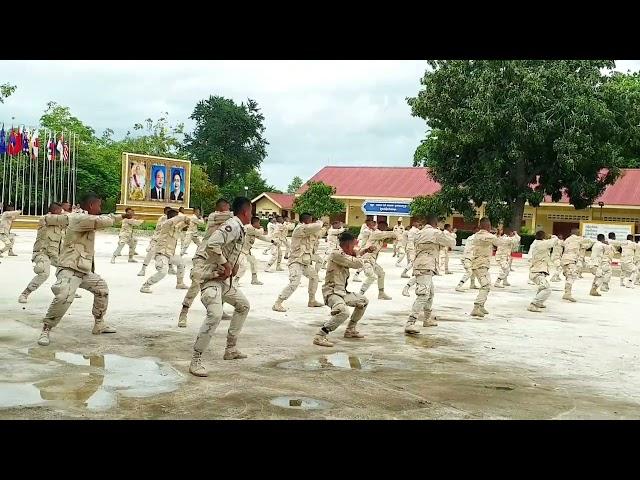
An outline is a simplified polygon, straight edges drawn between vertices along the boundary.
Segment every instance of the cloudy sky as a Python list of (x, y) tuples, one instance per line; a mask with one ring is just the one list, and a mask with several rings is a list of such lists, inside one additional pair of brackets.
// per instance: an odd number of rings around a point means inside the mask
[[(13, 116), (18, 123), (36, 125), (49, 100), (69, 107), (74, 115), (100, 133), (107, 128), (113, 128), (117, 137), (123, 136), (138, 122), (150, 117), (155, 119), (168, 112), (171, 123), (185, 122), (188, 131), (194, 126), (188, 118), (197, 102), (211, 95), (222, 95), (238, 102), (251, 98), (257, 101), (265, 115), (266, 137), (270, 144), (261, 172), (270, 183), (284, 190), (295, 174), (306, 180), (325, 165), (411, 165), (414, 150), (425, 133), (424, 121), (411, 117), (405, 98), (416, 94), (426, 66), (426, 61), (0, 61), (0, 83), (10, 82), (19, 88), (0, 108), (0, 120), (10, 124)], [(617, 70), (640, 70), (640, 61), (617, 61)]]

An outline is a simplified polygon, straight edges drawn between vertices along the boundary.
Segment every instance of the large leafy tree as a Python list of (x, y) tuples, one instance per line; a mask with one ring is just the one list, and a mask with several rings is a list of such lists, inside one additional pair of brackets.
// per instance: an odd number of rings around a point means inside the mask
[(248, 173), (241, 177), (237, 177), (225, 185), (221, 190), (224, 197), (228, 199), (231, 199), (237, 196), (242, 196), (246, 195), (250, 198), (253, 198), (262, 193), (269, 192), (282, 193), (273, 186), (268, 184), (266, 180), (263, 178), (258, 170), (252, 168)]
[(407, 99), (413, 115), (425, 119), (428, 127), (427, 137), (416, 150), (413, 164), (429, 166), (431, 176), (443, 186), (438, 200), (447, 213), (455, 210), (471, 217), (474, 208), (487, 201), (487, 212), (494, 218), (519, 229), (526, 201), (537, 206), (547, 193), (557, 202), (564, 190), (577, 209), (590, 205), (618, 176), (624, 153), (620, 140), (625, 134), (625, 127), (617, 121), (625, 114), (625, 102), (612, 102), (611, 79), (601, 71), (613, 68), (615, 63), (609, 60), (515, 61), (451, 61), (428, 61), (430, 68), (421, 80), (423, 88), (416, 97)]
[(332, 198), (336, 191), (335, 187), (328, 185), (323, 182), (313, 182), (311, 181), (307, 183), (308, 189), (294, 200), (293, 211), (299, 214), (308, 213), (317, 218), (324, 216), (330, 216), (345, 211), (345, 205), (339, 200)]
[(191, 181), (190, 185), (191, 191), (190, 202), (192, 207), (198, 207), (203, 212), (209, 213), (215, 210), (215, 203), (221, 195), (218, 187), (210, 182), (207, 174), (200, 165), (192, 164), (191, 173)]
[(190, 117), (196, 123), (194, 131), (186, 136), (184, 149), (192, 161), (206, 166), (206, 170), (211, 180), (221, 187), (243, 177), (253, 170), (259, 168), (266, 155), (267, 141), (264, 137), (264, 117), (254, 100), (248, 99), (246, 103), (236, 104), (233, 100), (218, 96), (211, 96), (207, 99), (199, 101)]
[(17, 87), (8, 83), (7, 83), (0, 85), (0, 104), (5, 102), (4, 101), (4, 100), (13, 94)]
[(621, 128), (618, 140), (622, 148), (622, 166), (629, 168), (640, 168), (640, 72), (626, 74), (615, 72), (605, 86), (603, 90), (606, 101), (616, 116), (615, 121)]
[(295, 176), (287, 188), (287, 193), (290, 194), (295, 194), (298, 189), (303, 186), (303, 181), (299, 176)]

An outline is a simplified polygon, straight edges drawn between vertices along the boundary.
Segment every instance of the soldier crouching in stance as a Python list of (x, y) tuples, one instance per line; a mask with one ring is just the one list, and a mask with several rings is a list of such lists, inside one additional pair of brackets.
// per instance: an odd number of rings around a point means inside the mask
[(80, 288), (87, 290), (94, 295), (94, 299), (92, 312), (95, 322), (92, 334), (115, 333), (115, 329), (106, 325), (103, 319), (107, 309), (109, 292), (106, 282), (94, 272), (95, 230), (111, 227), (116, 219), (121, 219), (122, 215), (100, 215), (102, 206), (102, 199), (94, 194), (86, 194), (81, 203), (81, 208), (89, 213), (80, 213), (69, 216), (69, 223), (64, 240), (58, 263), (57, 280), (51, 288), (55, 296), (43, 320), (44, 326), (37, 344), (45, 346), (50, 344), (49, 331), (58, 324), (73, 302), (76, 290)]
[(335, 249), (329, 254), (326, 269), (326, 274), (322, 292), (325, 302), (331, 309), (331, 317), (319, 330), (316, 334), (313, 343), (320, 346), (332, 347), (334, 344), (327, 339), (327, 335), (343, 323), (349, 316), (348, 306), (355, 307), (344, 334), (344, 338), (365, 338), (356, 329), (357, 322), (362, 318), (368, 304), (368, 299), (362, 294), (348, 292), (346, 289), (349, 276), (349, 269), (363, 269), (363, 261), (357, 257), (373, 251), (375, 247), (371, 246), (356, 253), (354, 249), (357, 240), (350, 232), (346, 231), (337, 236), (340, 248)]
[(223, 311), (223, 303), (227, 303), (235, 307), (228, 331), (226, 348), (223, 359), (230, 360), (246, 358), (236, 347), (238, 337), (250, 308), (249, 302), (233, 281), (239, 267), (238, 261), (242, 248), (245, 234), (244, 225), (249, 223), (252, 215), (251, 201), (244, 197), (237, 197), (233, 202), (232, 209), (234, 216), (226, 221), (207, 239), (202, 242), (193, 259), (192, 277), (199, 282), (201, 290), (201, 300), (207, 311), (206, 316), (195, 342), (193, 354), (189, 370), (195, 376), (204, 377), (208, 375), (202, 361), (202, 355), (210, 343), (212, 336), (222, 317)]

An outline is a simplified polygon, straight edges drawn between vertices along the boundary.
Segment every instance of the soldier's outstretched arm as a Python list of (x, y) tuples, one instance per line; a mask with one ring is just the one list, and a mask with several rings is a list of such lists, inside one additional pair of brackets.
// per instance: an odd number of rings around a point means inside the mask
[(69, 216), (65, 215), (48, 214), (44, 216), (44, 222), (46, 226), (68, 226), (69, 222)]
[(354, 269), (358, 269), (363, 268), (364, 264), (359, 258), (348, 255), (342, 252), (335, 251), (330, 254), (329, 261), (332, 261), (337, 264), (346, 267)]

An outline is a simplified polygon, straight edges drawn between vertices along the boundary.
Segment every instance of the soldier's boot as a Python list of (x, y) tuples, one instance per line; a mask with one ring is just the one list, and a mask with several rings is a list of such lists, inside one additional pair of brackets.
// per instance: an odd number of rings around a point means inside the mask
[(463, 285), (465, 285), (461, 282), (456, 286), (455, 291), (460, 292), (464, 292)]
[(265, 268), (264, 271), (265, 272), (271, 272), (271, 270), (272, 264), (268, 263)]
[(128, 258), (128, 262), (131, 263), (138, 263), (138, 261), (132, 256), (131, 256)]
[(392, 300), (392, 297), (391, 297), (384, 292), (384, 290), (379, 290), (378, 297), (379, 300)]
[(474, 307), (471, 313), (471, 316), (483, 318), (485, 314), (480, 306), (476, 305), (474, 305)]
[(202, 354), (198, 352), (194, 351), (192, 357), (190, 364), (189, 371), (192, 375), (200, 377), (207, 377), (208, 375), (207, 371), (202, 362)]
[(359, 276), (360, 274), (357, 272), (354, 276), (353, 281), (356, 282), (362, 282), (362, 281)]
[(178, 327), (183, 328), (187, 327), (187, 321), (188, 307), (184, 306), (183, 306), (180, 312), (178, 322)]
[(507, 278), (506, 277), (503, 281), (503, 286), (511, 286), (511, 284), (509, 283)]
[(185, 282), (181, 282), (176, 284), (176, 289), (187, 289), (190, 287), (183, 283)]
[(287, 260), (289, 259), (289, 255), (288, 254), (283, 257), (286, 261)]
[(453, 272), (452, 272), (447, 269), (446, 271), (445, 269), (445, 274), (449, 275), (447, 274), (453, 274)]
[(604, 292), (608, 292), (609, 290), (609, 285), (610, 284), (602, 282), (604, 283), (601, 286), (601, 291)]
[(253, 273), (255, 274), (252, 274), (252, 278), (251, 283), (253, 285), (263, 285), (263, 282), (260, 282), (258, 279), (257, 274)]
[(415, 325), (415, 320), (411, 319), (409, 319), (406, 324), (404, 330), (405, 333), (411, 335), (420, 333), (420, 329)]
[(168, 269), (168, 274), (173, 275), (177, 275), (177, 271), (175, 266), (174, 265), (170, 265)]
[(592, 286), (591, 290), (590, 291), (589, 295), (594, 296), (600, 296), (602, 295), (598, 292), (596, 287)]
[(551, 279), (552, 282), (560, 282), (561, 280), (561, 279), (558, 274), (555, 274)]
[(308, 307), (320, 307), (324, 306), (324, 304), (316, 300), (315, 297), (310, 295), (308, 301)]
[(51, 328), (48, 324), (43, 324), (43, 327), (37, 343), (42, 346), (47, 346), (50, 344), (50, 340), (49, 336), (50, 334)]
[(116, 256), (112, 256), (111, 260), (110, 261), (111, 264), (115, 264), (116, 260)]
[(501, 283), (501, 279), (497, 279), (495, 283), (494, 282), (494, 287), (500, 288), (504, 288), (504, 287)]
[(333, 343), (329, 341), (326, 335), (317, 334), (314, 336), (313, 343), (314, 345), (328, 347), (333, 347), (334, 345)]
[(423, 327), (430, 327), (437, 326), (438, 324), (435, 318), (431, 316), (431, 311), (426, 311), (425, 314), (423, 322)]
[(228, 335), (227, 338), (227, 343), (225, 351), (223, 358), (224, 360), (228, 360), (243, 359), (248, 357), (239, 351), (236, 346), (238, 336)]
[(21, 303), (27, 303), (28, 299), (28, 297), (30, 294), (31, 293), (30, 290), (26, 289), (19, 295), (18, 302)]
[(408, 274), (406, 269), (404, 269), (401, 275), (401, 278), (410, 278), (410, 276)]
[(410, 287), (410, 285), (406, 284), (402, 291), (402, 295), (406, 297), (409, 297), (410, 295), (410, 291), (409, 293)]
[(148, 294), (152, 293), (150, 286), (145, 283), (141, 286), (140, 291), (142, 293), (148, 293)]
[(137, 275), (138, 276), (145, 276), (146, 274), (146, 265), (143, 264), (140, 271)]
[(277, 300), (274, 304), (272, 308), (272, 310), (279, 312), (286, 312), (287, 310), (287, 308), (283, 305), (281, 300)]
[(532, 303), (528, 306), (527, 310), (531, 312), (541, 312), (542, 310), (540, 307), (533, 303)]
[(361, 339), (365, 338), (365, 336), (356, 330), (356, 329), (355, 325), (351, 326), (352, 325), (348, 325), (346, 329), (345, 328), (344, 338), (352, 338)]
[(11, 247), (8, 251), (8, 256), (19, 256), (13, 252), (13, 248)]
[(486, 315), (490, 314), (489, 313), (484, 306), (483, 304), (481, 307), (480, 305), (480, 310)]
[(575, 298), (572, 297), (571, 286), (569, 286), (565, 285), (565, 289), (564, 294), (562, 298), (563, 300), (567, 300), (571, 302), (576, 302)]
[(94, 326), (92, 330), (92, 334), (97, 335), (99, 334), (116, 333), (116, 329), (106, 324), (105, 323), (103, 319), (96, 319), (95, 322)]

